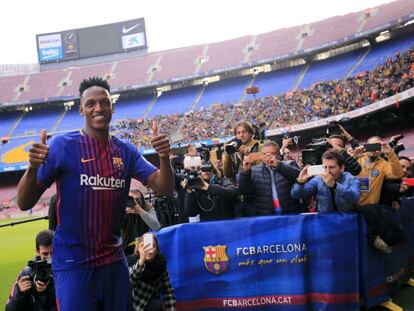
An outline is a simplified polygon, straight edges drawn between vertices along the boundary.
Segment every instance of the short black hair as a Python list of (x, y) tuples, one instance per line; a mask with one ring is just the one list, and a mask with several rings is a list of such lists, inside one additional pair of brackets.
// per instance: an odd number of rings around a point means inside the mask
[(336, 160), (337, 164), (340, 166), (344, 165), (344, 158), (341, 153), (335, 150), (329, 150), (323, 153), (322, 159), (331, 160)]
[(98, 77), (94, 76), (96, 77), (90, 77), (87, 79), (82, 80), (81, 85), (80, 83), (79, 90), (80, 96), (82, 96), (83, 92), (87, 89), (91, 87), (96, 86), (101, 87), (105, 89), (110, 93), (110, 87), (109, 83), (105, 79)]
[(405, 156), (399, 156), (399, 160), (406, 160), (410, 162), (411, 163), (412, 163), (411, 159), (409, 157)]
[(48, 246), (52, 245), (52, 244), (54, 233), (52, 230), (43, 230), (38, 233), (36, 237), (36, 250), (39, 251), (39, 246)]

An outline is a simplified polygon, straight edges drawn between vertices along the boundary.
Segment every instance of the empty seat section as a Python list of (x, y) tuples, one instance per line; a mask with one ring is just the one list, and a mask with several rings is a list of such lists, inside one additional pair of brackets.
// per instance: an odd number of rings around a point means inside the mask
[(28, 87), (27, 91), (25, 91), (20, 95), (19, 100), (26, 100), (43, 99), (46, 97), (54, 97), (58, 96), (58, 94), (62, 80), (67, 76), (67, 72), (60, 70), (54, 70), (56, 71), (42, 72), (31, 75), (27, 82)]
[(196, 87), (192, 87), (181, 89), (165, 92), (159, 97), (154, 105), (148, 114), (148, 117), (159, 115), (164, 115), (178, 113), (183, 113), (189, 110), (202, 86), (198, 86)]
[(53, 127), (57, 120), (60, 113), (61, 113), (62, 109), (41, 109), (43, 110), (30, 111), (25, 114), (17, 127), (13, 133), (13, 136), (32, 135), (39, 133), (41, 129), (46, 129), (46, 131), (50, 131)]
[(414, 1), (410, 0), (402, 0), (398, 1), (394, 1), (382, 5), (372, 9), (366, 9), (364, 12), (366, 20), (364, 25), (361, 31), (365, 31), (385, 24), (390, 21), (396, 20), (400, 18), (413, 12), (414, 10)]
[(277, 56), (282, 56), (286, 55), (295, 51), (299, 41), (297, 39), (300, 32), (301, 26), (296, 26), (294, 27), (281, 29), (267, 33), (258, 35), (256, 39), (255, 49), (252, 52), (249, 61), (257, 61), (269, 59), (273, 59)]
[(13, 102), (15, 98), (18, 93), (19, 86), (23, 86), (23, 82), (24, 82), (27, 76), (25, 75), (21, 75), (19, 76), (12, 76), (0, 77), (0, 102)]
[(2, 137), (8, 134), (12, 127), (14, 123), (17, 119), (22, 113), (23, 112), (17, 111), (13, 112), (2, 112), (0, 115), (0, 137)]
[(290, 91), (298, 78), (300, 72), (303, 66), (296, 66), (298, 67), (289, 68), (280, 70), (273, 72), (259, 74), (256, 78), (254, 85), (259, 87), (259, 93), (255, 96), (260, 97), (278, 95)]
[(212, 83), (207, 86), (205, 91), (202, 97), (198, 103), (196, 109), (203, 107), (209, 107), (211, 104), (218, 103), (226, 104), (231, 103), (235, 103), (239, 101), (248, 84), (248, 83), (251, 78), (250, 76), (241, 77), (228, 79)]
[(81, 115), (80, 117), (79, 111), (77, 106), (75, 106), (70, 110), (69, 110), (61, 121), (57, 128), (54, 130), (57, 132), (68, 131), (77, 130), (81, 128), (83, 128), (84, 123), (84, 119)]
[(0, 151), (1, 152), (0, 159), (0, 165), (7, 165), (19, 163), (26, 163), (28, 160), (28, 152), (34, 142), (38, 142), (41, 137), (31, 136), (29, 137), (11, 138), (8, 143), (1, 146)]
[(86, 66), (79, 67), (72, 70), (72, 73), (69, 79), (71, 81), (71, 85), (66, 86), (63, 91), (61, 95), (66, 96), (79, 96), (79, 86), (82, 80), (92, 77), (96, 76), (101, 77), (105, 77), (105, 75), (110, 73), (113, 63), (104, 63), (102, 64), (98, 64)]
[(222, 69), (233, 66), (238, 66), (243, 63), (245, 58), (248, 45), (251, 41), (251, 37), (244, 37), (236, 39), (215, 43), (210, 44), (208, 48), (206, 58), (206, 62), (200, 66), (199, 72), (206, 72), (219, 69)]
[(118, 62), (116, 67), (112, 79), (108, 82), (110, 82), (111, 88), (117, 88), (121, 89), (127, 86), (142, 84), (148, 82), (150, 75), (150, 69), (152, 65), (155, 65), (159, 56), (156, 54), (151, 54), (145, 56), (119, 61)]
[(160, 70), (154, 73), (152, 81), (156, 81), (174, 78), (178, 78), (188, 76), (194, 74), (197, 67), (198, 66), (197, 59), (203, 53), (204, 45), (200, 45), (196, 46), (179, 49), (163, 53), (160, 64)]
[(150, 95), (141, 95), (136, 97), (126, 98), (121, 98), (116, 102), (115, 107), (114, 113), (112, 119), (113, 120), (131, 118), (141, 118), (152, 99), (154, 97)]
[(348, 72), (355, 64), (361, 55), (362, 53), (366, 52), (366, 48), (361, 50), (358, 50), (348, 53), (320, 61), (311, 63), (309, 68), (299, 86), (299, 88), (307, 88), (311, 87), (314, 83), (319, 82), (331, 80), (343, 79)]

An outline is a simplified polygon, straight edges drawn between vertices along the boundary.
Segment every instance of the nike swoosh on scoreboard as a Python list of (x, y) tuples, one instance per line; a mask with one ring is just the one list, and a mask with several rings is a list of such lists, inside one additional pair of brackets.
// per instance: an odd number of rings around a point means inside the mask
[(122, 33), (125, 34), (129, 33), (130, 31), (136, 28), (141, 24), (139, 23), (135, 25), (128, 28), (127, 28), (124, 26), (122, 30)]
[(92, 161), (96, 160), (94, 159), (96, 158), (87, 159), (81, 158), (81, 163), (86, 163)]

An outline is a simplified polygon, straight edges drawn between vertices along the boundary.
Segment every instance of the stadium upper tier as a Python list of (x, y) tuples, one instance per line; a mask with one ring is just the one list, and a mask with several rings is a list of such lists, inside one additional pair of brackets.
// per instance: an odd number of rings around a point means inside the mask
[[(123, 139), (128, 139), (140, 148), (149, 148), (150, 144), (152, 120), (157, 120), (161, 132), (167, 134), (182, 133), (185, 142), (227, 137), (231, 135), (234, 124), (241, 120), (247, 120), (254, 124), (265, 124), (266, 129), (270, 130), (315, 121), (332, 116), (349, 112), (387, 98), (414, 87), (414, 34), (408, 34), (407, 36), (383, 42), (369, 49), (365, 48), (313, 63), (253, 76), (236, 77), (207, 84), (203, 86), (193, 86), (160, 93), (126, 97), (120, 96), (115, 105), (112, 133)], [(53, 134), (83, 128), (83, 120), (75, 106), (70, 111), (50, 105), (51, 107), (23, 112), (3, 112), (0, 116), (0, 135), (9, 137), (10, 142), (0, 145), (0, 168), (8, 166), (20, 170), (27, 159), (28, 150), (33, 142), (38, 140), (42, 128)], [(251, 95), (246, 94), (246, 86), (257, 85), (260, 91), (253, 102)], [(349, 75), (367, 59), (364, 68), (368, 71), (359, 71), (358, 74)], [(410, 146), (410, 155), (414, 148)]]
[(39, 102), (70, 99), (78, 96), (77, 88), (82, 79), (91, 76), (100, 76), (108, 78), (113, 89), (118, 91), (151, 85), (158, 85), (178, 80), (208, 75), (247, 65), (254, 65), (288, 57), (295, 57), (309, 51), (323, 49), (342, 45), (368, 36), (370, 32), (377, 33), (384, 29), (388, 29), (412, 19), (414, 15), (414, 0), (398, 0), (370, 9), (335, 17), (309, 24), (286, 28), (262, 34), (238, 38), (221, 42), (181, 48), (160, 52), (151, 53), (143, 56), (94, 65), (70, 67), (58, 70), (38, 72), (24, 75), (0, 77), (0, 103), (16, 103)]

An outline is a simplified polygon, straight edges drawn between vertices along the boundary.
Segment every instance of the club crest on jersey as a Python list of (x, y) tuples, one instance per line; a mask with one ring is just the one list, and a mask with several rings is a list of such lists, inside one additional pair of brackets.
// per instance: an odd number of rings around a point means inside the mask
[(228, 246), (222, 245), (213, 246), (209, 245), (210, 246), (203, 247), (204, 251), (204, 263), (205, 267), (210, 273), (217, 274), (221, 274), (227, 271), (229, 264), (229, 258), (226, 252)]
[(118, 157), (113, 157), (113, 163), (116, 168), (120, 170), (122, 170), (124, 168), (124, 164), (123, 163), (122, 158)]

